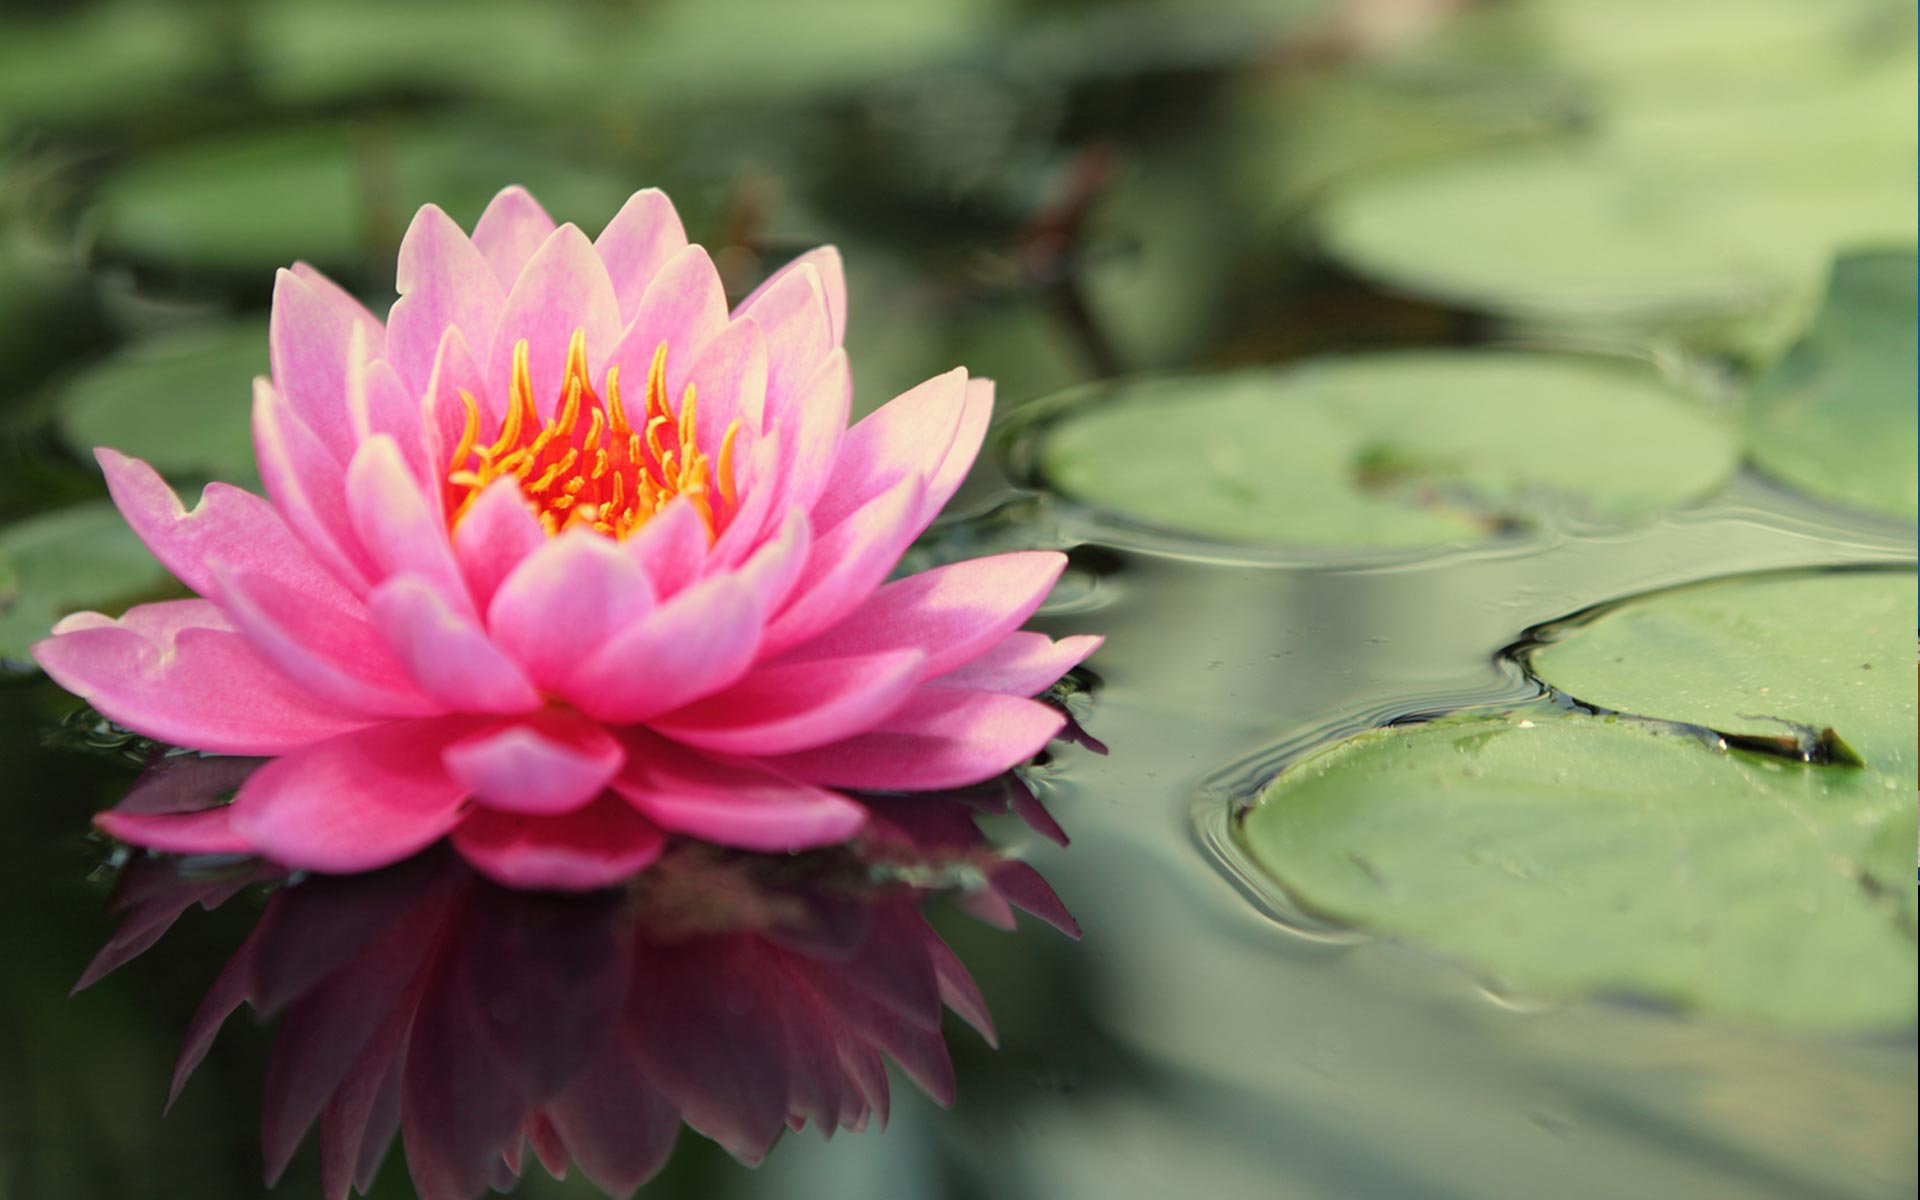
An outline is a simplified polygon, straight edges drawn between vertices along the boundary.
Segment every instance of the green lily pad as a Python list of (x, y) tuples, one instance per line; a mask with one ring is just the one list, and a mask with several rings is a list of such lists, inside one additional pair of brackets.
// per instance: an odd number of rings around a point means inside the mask
[[(1919, 617), (1907, 572), (1743, 580), (1677, 591), (1626, 604), (1574, 629), (1533, 655), (1535, 669), (1579, 700), (1654, 720), (1549, 708), (1463, 714), (1415, 727), (1378, 729), (1353, 737), (1287, 767), (1241, 825), (1248, 852), (1308, 909), (1425, 945), (1473, 964), (1507, 986), (1545, 996), (1634, 995), (1723, 1016), (1821, 1029), (1879, 1029), (1912, 1022), (1916, 1008), (1914, 906), (1906, 851), (1915, 837), (1915, 700), (1906, 667), (1909, 629)], [(1730, 749), (1709, 730), (1780, 732), (1770, 715), (1840, 732), (1867, 765), (1809, 765), (1782, 754)]]
[(101, 445), (148, 461), (171, 481), (219, 479), (249, 487), (257, 480), (249, 420), (252, 378), (268, 371), (266, 323), (251, 320), (217, 328), (186, 331), (141, 342), (71, 378), (56, 399), (57, 420), (63, 437), (83, 457)]
[(1867, 869), (1887, 860), (1875, 841), (1890, 822), (1913, 832), (1914, 789), (1875, 772), (1803, 766), (1709, 748), (1696, 739), (1614, 719), (1510, 714), (1365, 733), (1287, 769), (1245, 820), (1244, 836), (1252, 855), (1310, 909), (1423, 944), (1477, 965), (1509, 986), (1549, 996), (1629, 994), (1731, 1017), (1835, 1029), (1896, 1027), (1914, 1020), (1916, 960), (1911, 917), (1882, 892), (1912, 887), (1904, 869), (1884, 880)]
[(1044, 481), (1091, 505), (1161, 529), (1245, 542), (1401, 548), (1476, 540), (1559, 516), (1605, 522), (1631, 521), (1711, 493), (1732, 473), (1737, 455), (1732, 433), (1645, 369), (1626, 362), (1561, 355), (1497, 352), (1420, 352), (1335, 359), (1300, 368), (1141, 380), (1078, 396), (1062, 417), (1040, 432), (1037, 464)]
[(1920, 474), (1912, 448), (1920, 434), (1914, 398), (1919, 389), (1915, 253), (1911, 250), (1847, 256), (1835, 264), (1825, 306), (1805, 339), (1755, 387), (1748, 424), (1749, 455), (1764, 471), (1810, 492), (1854, 506), (1913, 519), (1920, 514)]
[(1920, 779), (1916, 764), (1916, 708), (1908, 645), (1916, 617), (1912, 575), (1863, 572), (1721, 581), (1634, 599), (1547, 634), (1547, 641), (1530, 655), (1530, 667), (1539, 678), (1588, 705), (1692, 724), (1756, 739), (1834, 728), (1868, 765), (1892, 775)]
[(109, 502), (101, 501), (77, 505), (26, 519), (0, 529), (0, 561), (9, 564), (14, 577), (11, 588), (0, 587), (0, 667), (30, 670), (29, 648), (62, 617), (80, 610), (118, 611), (125, 604), (166, 592), (176, 586)]
[(546, 152), (529, 152), (524, 142), (480, 125), (392, 126), (374, 122), (355, 127), (321, 126), (203, 143), (145, 161), (108, 180), (98, 195), (99, 237), (104, 250), (137, 261), (251, 272), (303, 259), (326, 268), (346, 268), (392, 251), (414, 211), (423, 203), (436, 202), (469, 228), (492, 195), (507, 182), (520, 183), (532, 189), (557, 220), (582, 220), (595, 229), (617, 210), (630, 190), (622, 176)]

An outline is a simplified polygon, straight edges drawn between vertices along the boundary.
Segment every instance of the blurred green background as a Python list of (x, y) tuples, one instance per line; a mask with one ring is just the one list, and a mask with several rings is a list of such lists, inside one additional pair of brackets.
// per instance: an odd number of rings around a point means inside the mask
[[(98, 0), (0, 5), (0, 661), (0, 776), (26, 782), (0, 819), (0, 935), (9, 955), (0, 995), (0, 1198), (258, 1195), (254, 1126), (264, 1037), (243, 1029), (164, 1125), (157, 1114), (175, 1038), (246, 914), (232, 911), (183, 929), (182, 967), (145, 965), (73, 1005), (61, 998), (104, 929), (84, 819), (126, 780), (124, 761), (45, 748), (46, 724), (69, 706), (25, 661), (25, 649), (60, 613), (168, 594), (167, 581), (113, 515), (88, 450), (103, 442), (151, 460), (188, 495), (209, 478), (252, 483), (248, 378), (265, 370), (265, 313), (275, 267), (306, 259), (383, 311), (398, 239), (415, 207), (432, 200), (469, 225), (499, 186), (524, 183), (560, 218), (595, 231), (636, 188), (662, 186), (740, 297), (772, 268), (815, 243), (837, 243), (847, 261), (858, 410), (956, 364), (998, 380), (1004, 406), (1118, 375), (1287, 363), (1323, 353), (1516, 341), (1629, 358), (1697, 383), (1728, 422), (1809, 328), (1841, 254), (1910, 251), (1916, 234), (1914, 8), (1901, 0), (528, 0)], [(784, 1146), (756, 1177), (689, 1137), (660, 1194), (1032, 1196), (1166, 1194), (1106, 1159), (1109, 1136), (1232, 1195), (1261, 1195), (1259, 1097), (1124, 1045), (1128, 1022), (1092, 996), (1118, 969), (1033, 933), (998, 939), (953, 926), (1006, 1032), (999, 1056), (961, 1039), (963, 1113), (942, 1119), (903, 1099), (898, 1129), (857, 1149)], [(1866, 1177), (1780, 1167), (1759, 1150), (1775, 1129), (1754, 1096), (1807, 1095), (1834, 1112), (1911, 1118), (1911, 1061), (1829, 1076), (1801, 1046), (1757, 1069), (1749, 1043), (1665, 1042), (1648, 1060), (1718, 1070), (1709, 1134), (1654, 1105), (1615, 1119), (1698, 1168), (1649, 1178), (1702, 1182), (1698, 1195), (1875, 1195), (1912, 1177), (1911, 1151), (1854, 1125)], [(1278, 1140), (1308, 1165), (1284, 1195), (1518, 1195), (1423, 1151), (1405, 1169), (1374, 1157), (1385, 1130), (1344, 1140), (1302, 1130)], [(1848, 479), (1809, 490), (1891, 520), (1912, 522), (1912, 385), (1882, 389), (1848, 447), (1879, 446), (1885, 486)], [(1108, 942), (1186, 936), (1156, 913), (1106, 923)], [(1011, 1136), (1055, 1138), (1057, 1158), (998, 1162), (990, 1149)], [(1349, 1053), (1321, 1031), (1284, 1068), (1315, 1073)], [(1563, 1138), (1561, 1107), (1515, 1114), (1528, 1137)], [(1459, 1031), (1424, 1008), (1403, 1030), (1421, 1046)], [(301, 1160), (279, 1194), (314, 1195), (312, 1162)], [(1184, 896), (1206, 872), (1187, 863), (1158, 886)], [(1222, 992), (1252, 987), (1222, 950)], [(1405, 597), (1378, 628), (1419, 625)], [(378, 1194), (408, 1195), (396, 1159)], [(1295, 706), (1313, 712), (1313, 682), (1302, 674)], [(1238, 915), (1200, 918), (1240, 939)], [(526, 1194), (587, 1194), (531, 1179)]]

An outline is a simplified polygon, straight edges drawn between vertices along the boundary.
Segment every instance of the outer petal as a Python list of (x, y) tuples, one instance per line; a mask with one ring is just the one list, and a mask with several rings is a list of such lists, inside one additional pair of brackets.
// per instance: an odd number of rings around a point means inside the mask
[(453, 837), (454, 845), (468, 862), (495, 881), (510, 887), (582, 891), (615, 885), (651, 864), (664, 848), (665, 839), (660, 830), (630, 806), (607, 794), (586, 807), (560, 816), (532, 817), (476, 809), (462, 822)]
[(1066, 555), (1050, 551), (1027, 551), (958, 562), (885, 584), (841, 622), (789, 653), (796, 658), (837, 657), (899, 649), (918, 649), (927, 655), (922, 678), (941, 675), (982, 653), (1018, 626), (1043, 602), (1066, 565)]
[(868, 810), (846, 797), (780, 777), (750, 764), (723, 762), (692, 753), (655, 738), (639, 735), (624, 771), (612, 782), (615, 790), (662, 828), (717, 844), (758, 851), (781, 853), (846, 842), (865, 825)]
[(454, 531), (453, 542), (457, 560), (475, 604), (484, 610), (502, 581), (528, 556), (545, 545), (549, 538), (525, 500), (516, 479), (508, 475), (491, 483), (466, 511)]
[(792, 274), (805, 267), (810, 267), (817, 273), (830, 321), (831, 342), (835, 347), (842, 343), (846, 329), (847, 307), (847, 292), (843, 261), (836, 247), (827, 244), (805, 252), (769, 276), (738, 307), (738, 311), (745, 312), (765, 294)]
[(994, 390), (993, 381), (975, 378), (968, 381), (965, 406), (952, 443), (940, 464), (929, 477), (922, 509), (915, 523), (915, 537), (931, 523), (969, 474), (984, 441), (992, 417)]
[(907, 651), (852, 658), (760, 667), (733, 687), (650, 723), (653, 730), (683, 743), (719, 753), (760, 757), (783, 754), (839, 740), (870, 727), (904, 701), (924, 659), (918, 652)]
[(268, 340), (273, 381), (294, 411), (338, 460), (345, 461), (355, 445), (346, 407), (350, 325), (331, 304), (290, 271), (277, 272)]
[(458, 329), (468, 345), (485, 351), (506, 295), (506, 287), (518, 273), (502, 282), (478, 248), (445, 212), (431, 204), (418, 210), (400, 246), (395, 283), (400, 296), (389, 312), (385, 357), (417, 394), (425, 391), (446, 329)]
[(255, 651), (290, 681), (322, 701), (352, 710), (385, 717), (418, 717), (446, 711), (417, 689), (373, 627), (360, 615), (326, 603), (259, 573), (218, 569), (222, 607)]
[(366, 337), (368, 345), (377, 349), (385, 344), (385, 328), (381, 321), (358, 300), (321, 272), (305, 262), (295, 262), (290, 269), (292, 274), (316, 293), (344, 320), (352, 326), (358, 326)]
[(617, 631), (642, 618), (654, 605), (654, 597), (637, 563), (612, 540), (577, 528), (564, 533), (525, 558), (500, 586), (488, 607), (488, 626), (493, 640), (525, 668), (530, 678), (547, 690), (558, 690)]
[(584, 233), (570, 223), (553, 231), (525, 266), (502, 307), (487, 353), (487, 379), (499, 388), (510, 378), (516, 343), (524, 339), (528, 345), (529, 371), (537, 410), (545, 417), (557, 407), (570, 340), (575, 330), (584, 330), (589, 364), (604, 364), (622, 329), (619, 308), (607, 270)]
[(623, 321), (632, 320), (648, 284), (671, 256), (688, 245), (683, 225), (666, 194), (652, 187), (635, 193), (595, 239), (594, 246), (607, 268), (617, 296)]
[(138, 606), (116, 622), (94, 614), (65, 621), (32, 648), (35, 659), (56, 683), (87, 700), (112, 721), (164, 742), (227, 754), (274, 754), (294, 749), (367, 724), (372, 718), (317, 702), (263, 663), (209, 603), (197, 600)]
[(1104, 641), (1103, 637), (1087, 635), (1070, 636), (1055, 641), (1040, 633), (1017, 631), (1009, 634), (987, 651), (936, 679), (935, 683), (1024, 697), (1037, 695), (1094, 652)]
[(383, 361), (370, 361), (364, 333), (357, 325), (351, 330), (346, 402), (350, 426), (357, 446), (376, 434), (387, 436), (398, 445), (407, 464), (423, 483), (438, 475), (428, 476), (421, 408), (392, 367)]
[(775, 513), (791, 508), (810, 510), (827, 484), (841, 437), (845, 432), (852, 399), (852, 379), (845, 350), (836, 349), (820, 362), (805, 385), (794, 390), (795, 401), (770, 435), (781, 446), (779, 478), (773, 503)]
[(472, 619), (450, 607), (433, 586), (416, 576), (401, 575), (375, 589), (369, 596), (369, 610), (376, 627), (424, 692), (451, 708), (469, 712), (516, 713), (538, 709), (544, 701), (518, 666), (490, 641)]
[(720, 575), (691, 586), (590, 652), (565, 685), (564, 693), (586, 712), (611, 724), (632, 724), (678, 708), (737, 682), (754, 664), (764, 612), (759, 596), (749, 583), (735, 576)]
[(768, 767), (790, 776), (830, 786), (872, 790), (925, 790), (966, 786), (987, 780), (1038, 753), (1065, 723), (1065, 716), (1047, 705), (1011, 696), (928, 684), (889, 716), (875, 723), (872, 730), (830, 745), (765, 760)]
[(435, 750), (470, 727), (470, 723), (446, 719), (390, 723), (339, 736), (264, 765), (243, 784), (232, 807), (232, 826), (264, 856), (289, 867), (328, 873), (359, 873), (399, 861), (433, 843), (456, 825), (465, 804), (465, 789), (446, 773)]
[(967, 372), (961, 367), (924, 382), (888, 402), (852, 427), (840, 443), (828, 485), (813, 510), (817, 529), (829, 529), (913, 472), (930, 479), (946, 459), (967, 407)]
[(554, 222), (533, 197), (521, 186), (509, 186), (495, 195), (475, 225), (472, 241), (488, 262), (502, 288), (511, 288), (522, 273), (526, 264), (554, 231)]
[(912, 524), (926, 493), (920, 477), (910, 475), (830, 531), (817, 535), (809, 559), (787, 607), (771, 622), (765, 639), (769, 654), (794, 645), (833, 625), (865, 599), (885, 579), (917, 532)]
[(480, 732), (448, 746), (441, 754), (447, 770), (481, 804), (491, 809), (533, 815), (554, 815), (579, 809), (594, 799), (619, 770), (626, 756), (621, 745), (596, 724), (550, 711)]
[(501, 416), (482, 377), (482, 370), (465, 335), (457, 327), (448, 327), (441, 339), (420, 402), (424, 456), (429, 468), (426, 481), (438, 507), (444, 508), (445, 490), (444, 477), (455, 468), (450, 459), (460, 443), (469, 417), (465, 398), (472, 397), (484, 432)]
[(741, 315), (756, 322), (765, 336), (768, 355), (769, 382), (763, 428), (770, 431), (794, 422), (812, 376), (834, 348), (832, 324), (819, 271), (805, 262), (774, 281), (757, 298), (742, 307)]
[(274, 578), (322, 602), (344, 607), (354, 604), (352, 596), (330, 574), (319, 566), (269, 503), (255, 495), (219, 482), (207, 485), (199, 504), (189, 513), (161, 477), (148, 464), (103, 447), (95, 452), (117, 507), (138, 536), (173, 575), (196, 593), (211, 597), (217, 589), (208, 563), (215, 559)]

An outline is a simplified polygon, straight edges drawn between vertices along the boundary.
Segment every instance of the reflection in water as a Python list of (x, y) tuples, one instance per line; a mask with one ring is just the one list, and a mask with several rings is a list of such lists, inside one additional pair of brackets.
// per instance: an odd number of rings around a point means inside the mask
[[(1011, 809), (1048, 837), (1061, 835), (1026, 785), (1014, 775), (962, 793), (877, 800), (862, 840), (842, 850), (776, 858), (681, 844), (623, 889), (568, 895), (507, 890), (481, 877), (443, 846), (381, 871), (358, 877), (301, 876), (255, 860), (136, 857), (121, 871), (113, 903), (121, 926), (81, 979), (83, 988), (150, 948), (188, 907), (217, 905), (256, 884), (272, 889), (256, 925), (213, 984), (190, 1028), (174, 1077), (175, 1096), (240, 1005), (280, 1017), (262, 1113), (268, 1179), (277, 1179), (308, 1130), (317, 1124), (325, 1195), (366, 1191), (397, 1135), (418, 1193), (433, 1200), (509, 1186), (533, 1157), (557, 1176), (573, 1165), (608, 1193), (626, 1194), (662, 1169), (683, 1122), (748, 1164), (758, 1163), (785, 1129), (858, 1130), (887, 1121), (889, 1095), (884, 1053), (936, 1102), (952, 1103), (956, 1080), (940, 1027), (944, 1006), (993, 1040), (981, 993), (920, 911), (931, 894), (953, 889), (976, 917), (1006, 927), (1021, 908), (1077, 937), (1075, 922), (1033, 868), (995, 852), (974, 824), (978, 812)], [(149, 811), (187, 812), (234, 788), (255, 761), (182, 757), (161, 760), (123, 803)]]

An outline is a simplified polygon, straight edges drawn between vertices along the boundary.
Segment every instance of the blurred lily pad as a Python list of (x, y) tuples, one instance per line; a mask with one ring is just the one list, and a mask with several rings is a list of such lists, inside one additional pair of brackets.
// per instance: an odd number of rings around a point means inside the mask
[(211, 34), (206, 11), (198, 6), (140, 0), (120, 0), (110, 3), (80, 6), (54, 16), (51, 4), (35, 17), (0, 16), (0, 132), (11, 124), (89, 120), (134, 110), (150, 110), (158, 97), (178, 95), (189, 81), (209, 75), (219, 64), (220, 44)]
[(1419, 352), (1335, 359), (1300, 368), (1140, 380), (1060, 398), (1063, 415), (1040, 431), (1036, 465), (1044, 482), (1097, 508), (1161, 529), (1245, 542), (1390, 547), (1466, 542), (1558, 517), (1599, 522), (1630, 521), (1711, 493), (1731, 474), (1737, 455), (1733, 434), (1644, 367), (1625, 362), (1565, 355), (1507, 352)]
[[(1717, 1015), (1823, 1029), (1893, 1028), (1912, 1021), (1916, 1005), (1914, 904), (1905, 851), (1915, 834), (1915, 701), (1904, 665), (1916, 600), (1905, 571), (1743, 581), (1647, 597), (1580, 627), (1533, 658), (1540, 672), (1581, 700), (1657, 718), (1642, 720), (1552, 709), (1464, 714), (1414, 727), (1370, 730), (1287, 767), (1242, 825), (1248, 851), (1308, 909), (1429, 946), (1472, 963), (1511, 988), (1554, 997), (1631, 994)], [(1725, 726), (1778, 732), (1763, 714), (1837, 729), (1865, 755), (1868, 766), (1808, 765), (1781, 754), (1730, 750), (1707, 731)]]
[(1803, 320), (1833, 254), (1852, 245), (1913, 240), (1916, 205), (1911, 63), (1812, 95), (1675, 109), (1655, 107), (1609, 114), (1590, 136), (1460, 157), (1357, 177), (1329, 193), (1315, 220), (1327, 252), (1362, 273), (1412, 291), (1526, 320), (1600, 322), (1639, 329), (1706, 327), (1733, 348), (1764, 355)]
[(136, 344), (70, 378), (56, 399), (57, 422), (64, 439), (84, 458), (97, 446), (108, 446), (147, 461), (172, 481), (220, 479), (248, 488), (257, 481), (250, 425), (251, 380), (268, 371), (266, 322), (246, 321), (223, 327), (193, 330), (155, 337)]
[(30, 669), (29, 646), (46, 635), (56, 621), (72, 612), (90, 609), (115, 612), (128, 603), (144, 599), (177, 586), (128, 527), (111, 503), (99, 500), (25, 519), (0, 529), (0, 562), (11, 566), (12, 587), (0, 586), (0, 666), (17, 670)]
[(1749, 455), (1763, 470), (1810, 492), (1848, 504), (1913, 519), (1920, 511), (1920, 476), (1913, 449), (1920, 432), (1916, 422), (1917, 354), (1916, 258), (1913, 250), (1854, 255), (1840, 260), (1834, 268), (1824, 308), (1805, 339), (1755, 387), (1748, 424)]
[(370, 122), (354, 126), (327, 125), (202, 143), (147, 160), (107, 180), (97, 196), (100, 244), (111, 254), (141, 262), (251, 272), (303, 259), (326, 268), (347, 268), (391, 253), (413, 212), (424, 203), (435, 202), (470, 228), (491, 196), (508, 182), (530, 187), (557, 220), (579, 220), (596, 231), (632, 191), (622, 175), (536, 149), (501, 128), (451, 123), (409, 127)]

